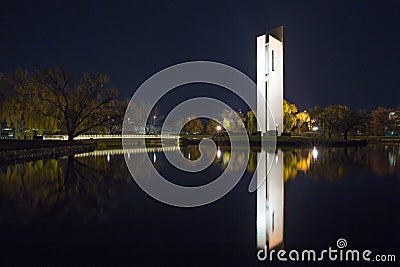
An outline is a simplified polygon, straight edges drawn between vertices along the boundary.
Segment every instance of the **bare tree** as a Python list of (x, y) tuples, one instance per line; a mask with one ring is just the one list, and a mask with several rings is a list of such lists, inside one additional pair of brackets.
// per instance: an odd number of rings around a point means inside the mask
[(129, 103), (129, 99), (125, 99), (118, 101), (114, 101), (113, 110), (114, 115), (112, 119), (108, 121), (105, 125), (105, 129), (106, 128), (108, 133), (114, 134), (118, 133), (118, 134), (122, 133), (122, 129), (123, 121), (126, 110)]
[(45, 104), (41, 109), (43, 115), (56, 118), (61, 125), (65, 126), (68, 135), (68, 139), (71, 140), (75, 137), (88, 132), (98, 127), (105, 126), (107, 122), (113, 119), (115, 115), (113, 109), (117, 95), (117, 90), (113, 88), (106, 88), (105, 85), (109, 80), (107, 75), (98, 73), (85, 73), (82, 78), (79, 84), (75, 84), (70, 74), (63, 69), (55, 68), (41, 68), (33, 75), (38, 87), (39, 97)]
[(131, 122), (136, 126), (145, 122), (145, 125), (140, 125), (143, 126), (146, 133), (146, 134), (150, 133), (151, 125), (153, 125), (158, 121), (162, 120), (164, 117), (157, 106), (153, 106), (150, 102), (142, 101), (143, 102), (139, 102), (131, 104), (131, 106), (129, 110), (129, 114)]

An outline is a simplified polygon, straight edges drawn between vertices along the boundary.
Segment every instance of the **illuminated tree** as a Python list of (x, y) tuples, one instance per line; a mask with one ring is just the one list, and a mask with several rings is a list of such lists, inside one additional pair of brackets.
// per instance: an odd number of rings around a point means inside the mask
[(217, 131), (217, 126), (220, 126), (220, 124), (217, 120), (210, 118), (210, 119), (207, 125), (206, 126), (206, 132), (209, 134), (214, 135)]
[(43, 135), (45, 130), (49, 133), (56, 131), (58, 123), (57, 119), (43, 116), (40, 111), (44, 108), (44, 103), (38, 98), (38, 88), (31, 74), (27, 71), (19, 68), (12, 74), (7, 76), (7, 82), (13, 90), (7, 97), (7, 99), (1, 107), (2, 111), (2, 119), (4, 118), (8, 124), (13, 130), (15, 137), (19, 138), (30, 139), (37, 135)]
[(343, 106), (337, 105), (332, 105), (322, 109), (317, 106), (310, 110), (310, 115), (312, 120), (316, 120), (314, 121), (319, 125), (320, 129), (320, 131), (324, 133), (328, 138), (331, 138), (333, 134), (338, 132), (340, 124), (339, 126), (340, 121), (339, 116), (339, 110), (343, 109)]
[(305, 110), (302, 112), (300, 112), (296, 114), (297, 123), (296, 127), (296, 131), (298, 134), (309, 131), (311, 128), (311, 121), (310, 114)]
[(288, 101), (284, 99), (283, 102), (283, 117), (284, 115), (283, 122), (283, 132), (287, 133), (291, 132), (296, 125), (297, 121), (296, 114), (298, 111), (298, 110), (295, 104), (292, 104), (288, 102)]
[(257, 131), (257, 120), (255, 115), (255, 111), (251, 110), (249, 111), (248, 111), (246, 115), (247, 115), (247, 130), (250, 134)]
[(204, 127), (200, 119), (198, 118), (193, 117), (190, 121), (186, 123), (182, 129), (183, 132), (191, 134), (198, 134), (202, 132)]

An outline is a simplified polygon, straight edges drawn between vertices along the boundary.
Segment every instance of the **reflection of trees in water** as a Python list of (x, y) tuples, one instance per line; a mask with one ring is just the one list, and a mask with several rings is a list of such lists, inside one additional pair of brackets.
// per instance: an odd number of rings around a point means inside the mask
[[(53, 218), (65, 220), (69, 218), (77, 221), (106, 220), (116, 203), (116, 196), (127, 189), (127, 184), (131, 182), (131, 178), (122, 155), (110, 157), (105, 156), (52, 159), (48, 159), (16, 164), (0, 168), (0, 210), (1, 214), (0, 221), (30, 220), (34, 216), (37, 220)], [(347, 174), (367, 175), (373, 172), (380, 176), (393, 175), (400, 177), (400, 145), (388, 144), (386, 145), (373, 145), (365, 147), (333, 148), (318, 149), (318, 157), (311, 148), (282, 149), (284, 162), (284, 175), (285, 181), (295, 178), (301, 171), (316, 179), (321, 178), (337, 179)], [(230, 160), (232, 162), (230, 171), (237, 171), (247, 165), (247, 171), (252, 172), (256, 170), (258, 152), (251, 150), (247, 162), (245, 153), (239, 153), (233, 156), (228, 149), (222, 151), (213, 163), (226, 168)], [(154, 160), (154, 152), (142, 154), (135, 158), (138, 173), (147, 178), (149, 169), (143, 168), (145, 158), (149, 156), (157, 170), (165, 169), (166, 159), (156, 152), (158, 160)], [(199, 152), (196, 147), (192, 147), (187, 150), (183, 149), (183, 153), (189, 153), (195, 157)]]
[(187, 146), (186, 148), (185, 146), (183, 150), (182, 148), (182, 152), (184, 156), (184, 157), (190, 160), (194, 160), (192, 161), (199, 159), (201, 155), (201, 153), (198, 146)]
[(325, 149), (320, 149), (319, 152), (318, 159), (311, 164), (309, 172), (312, 177), (317, 179), (321, 177), (325, 177), (333, 180), (343, 176), (351, 172), (356, 169), (362, 170), (362, 163), (358, 160), (360, 151), (358, 148), (327, 148)]
[(373, 157), (369, 157), (365, 160), (367, 163), (376, 174), (380, 176), (389, 175), (395, 175), (400, 177), (400, 144), (386, 144), (388, 145), (372, 146), (369, 149), (371, 155), (375, 155)]
[(25, 221), (34, 216), (38, 218), (54, 219), (67, 218), (79, 221), (101, 221), (107, 219), (107, 212), (114, 204), (114, 196), (126, 187), (128, 174), (122, 160), (107, 162), (106, 157), (80, 158), (69, 157), (60, 159), (49, 159), (12, 165), (4, 168), (4, 172), (0, 173), (0, 187), (1, 203), (0, 207), (4, 220), (18, 220), (22, 217)]
[(305, 173), (309, 170), (311, 162), (312, 156), (312, 150), (307, 150), (296, 149), (288, 151), (284, 150), (283, 149), (284, 171), (284, 180), (286, 181), (290, 179), (292, 179), (296, 177), (299, 171), (301, 171)]
[(317, 150), (310, 148), (297, 148), (290, 150), (283, 150), (284, 156), (284, 175), (285, 181), (296, 178), (298, 172), (307, 173), (312, 177), (316, 179), (323, 177), (331, 179), (336, 179), (346, 174), (355, 169), (362, 169), (361, 154), (360, 148), (326, 148)]
[[(282, 148), (284, 164), (284, 177), (285, 181), (293, 179), (300, 173), (306, 173), (316, 179), (323, 177), (331, 179), (336, 179), (350, 173), (356, 173), (361, 175), (369, 173), (371, 170), (380, 176), (390, 174), (396, 174), (400, 177), (400, 146), (398, 145), (386, 145), (386, 147), (381, 145), (373, 145), (365, 147), (320, 148), (314, 152), (314, 148)], [(217, 150), (214, 164), (220, 165), (222, 169), (226, 168), (232, 159), (232, 164), (229, 171), (236, 171), (242, 169), (244, 164), (247, 164), (247, 172), (255, 172), (257, 164), (257, 156), (258, 152), (255, 150), (250, 150), (249, 159), (247, 162), (245, 152), (239, 153), (234, 156), (231, 153), (229, 147), (222, 147), (219, 156)], [(186, 158), (196, 159), (200, 157), (200, 152), (197, 146), (182, 147), (181, 151)], [(144, 165), (139, 158), (136, 162), (138, 173), (143, 173), (144, 178), (148, 176), (148, 170), (144, 168), (139, 168)], [(162, 158), (154, 163), (157, 170), (161, 169), (165, 162)], [(153, 153), (148, 153), (151, 160), (153, 157)], [(143, 161), (145, 155), (143, 153)]]
[[(257, 162), (257, 152), (250, 151), (249, 160), (246, 160), (247, 155), (245, 151), (239, 151), (238, 153), (232, 154), (229, 146), (218, 147), (217, 150), (210, 151), (210, 155), (214, 154), (215, 156), (213, 164), (220, 166), (222, 170), (232, 171), (233, 172), (241, 170), (246, 166), (250, 172), (254, 172)], [(185, 158), (192, 160), (196, 160), (200, 158), (201, 154), (200, 149), (199, 151), (199, 146), (186, 146), (181, 148), (181, 152)], [(232, 161), (231, 165), (227, 165)]]
[(294, 149), (283, 149), (284, 163), (284, 175), (285, 181), (295, 178), (299, 172), (307, 173), (312, 177), (316, 179), (323, 177), (331, 179), (335, 179), (351, 173), (356, 173), (360, 175), (366, 174), (370, 171), (375, 172), (378, 176), (390, 175), (388, 174), (400, 176), (400, 149), (399, 145), (387, 145), (385, 146), (375, 145), (365, 147), (323, 148), (318, 150), (318, 156), (313, 155), (313, 149), (298, 148)]
[(259, 152), (252, 150), (250, 150), (249, 153), (249, 159), (247, 167), (247, 171), (252, 173), (256, 171), (257, 165), (257, 153)]
[[(165, 166), (165, 160), (164, 155), (160, 152), (149, 152), (147, 153), (143, 153), (132, 155), (132, 159), (131, 157), (129, 165), (131, 166), (129, 167), (134, 169), (135, 178), (138, 179), (148, 179), (152, 177), (154, 173), (154, 170), (150, 168), (146, 168), (142, 166), (148, 166), (148, 161), (149, 159), (151, 163), (158, 172), (162, 171), (164, 166)], [(124, 164), (126, 163), (122, 160), (120, 161)], [(125, 166), (123, 168), (127, 169)]]
[(8, 212), (15, 213), (16, 211), (20, 211), (28, 216), (34, 214), (36, 209), (40, 206), (56, 202), (58, 188), (62, 187), (62, 181), (56, 177), (62, 177), (62, 171), (57, 160), (51, 159), (53, 160), (41, 160), (34, 162), (29, 162), (6, 167), (4, 168), (4, 172), (0, 173), (0, 188), (1, 202), (2, 218), (6, 219)]
[(364, 175), (372, 171), (379, 176), (383, 176), (391, 174), (395, 174), (400, 175), (400, 166), (395, 164), (390, 165), (390, 151), (395, 151), (397, 155), (396, 159), (400, 159), (399, 154), (399, 146), (389, 145), (390, 149), (384, 149), (384, 147), (380, 145), (372, 145), (365, 147), (335, 148), (333, 148), (322, 150), (322, 154), (315, 163), (311, 167), (310, 172), (313, 177), (321, 177), (336, 178), (351, 173), (356, 173), (359, 175)]
[[(241, 170), (248, 164), (246, 152), (232, 154), (230, 150), (225, 150), (227, 151), (222, 151), (222, 157), (221, 155), (222, 160), (221, 167), (227, 171), (235, 172)], [(229, 163), (229, 168), (228, 166)]]
[[(284, 177), (285, 181), (290, 179), (294, 179), (297, 175), (300, 170), (305, 173), (309, 170), (312, 158), (312, 150), (292, 149), (294, 150), (283, 150), (284, 170)], [(257, 155), (259, 152), (254, 150), (250, 150), (249, 160), (247, 167), (247, 171), (252, 173), (256, 171), (257, 163)]]
[[(247, 167), (247, 171), (252, 172), (256, 171), (257, 161), (257, 154), (258, 152), (254, 150), (250, 150), (248, 162), (246, 159), (246, 155), (245, 151), (233, 154), (232, 154), (229, 146), (224, 146), (215, 151), (215, 156), (213, 164), (220, 165), (223, 170), (226, 169), (230, 161), (232, 161), (232, 163), (227, 171), (232, 171), (234, 172), (243, 169), (244, 165), (248, 166)], [(198, 146), (188, 146), (181, 149), (182, 153), (185, 157), (189, 159), (194, 160), (198, 159), (201, 155), (200, 151)]]

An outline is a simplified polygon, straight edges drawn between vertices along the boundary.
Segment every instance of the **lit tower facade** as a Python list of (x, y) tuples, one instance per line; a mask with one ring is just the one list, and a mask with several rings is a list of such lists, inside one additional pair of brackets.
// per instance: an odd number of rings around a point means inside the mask
[[(277, 131), (277, 135), (281, 135), (283, 128), (283, 52), (283, 26), (272, 29), (265, 34), (257, 37), (257, 119), (259, 123), (259, 130), (263, 134)], [(266, 150), (262, 149), (257, 155), (259, 162), (264, 163), (257, 166), (257, 184), (260, 185), (257, 191), (257, 245), (259, 249), (263, 249), (267, 245), (269, 249), (282, 247), (284, 234), (284, 186), (283, 163), (283, 155), (281, 150), (275, 150), (275, 146), (271, 152), (268, 148)], [(267, 163), (271, 163), (270, 169), (268, 169)]]
[[(260, 127), (258, 130), (264, 133), (273, 130), (277, 130), (279, 136), (281, 135), (283, 128), (283, 26), (280, 26), (269, 31), (265, 34), (257, 37), (257, 86), (258, 90), (257, 97), (257, 117)], [(269, 106), (270, 112), (267, 112), (267, 102)]]

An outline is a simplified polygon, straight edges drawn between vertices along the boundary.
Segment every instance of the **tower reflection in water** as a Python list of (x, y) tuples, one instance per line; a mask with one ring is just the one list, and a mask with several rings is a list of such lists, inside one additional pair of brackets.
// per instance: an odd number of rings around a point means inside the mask
[(271, 166), (264, 164), (257, 167), (257, 180), (259, 187), (256, 192), (257, 196), (256, 226), (257, 232), (257, 246), (260, 250), (266, 247), (270, 249), (279, 247), (283, 247), (284, 219), (284, 186), (283, 163), (283, 155), (281, 150), (275, 151), (261, 151), (258, 155), (259, 162), (272, 162)]

